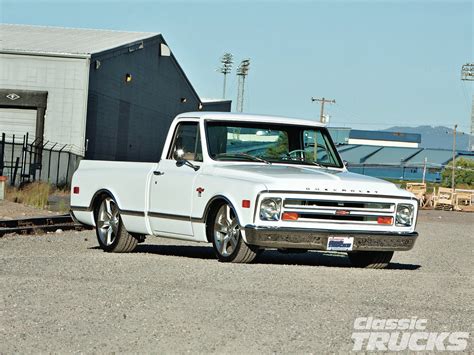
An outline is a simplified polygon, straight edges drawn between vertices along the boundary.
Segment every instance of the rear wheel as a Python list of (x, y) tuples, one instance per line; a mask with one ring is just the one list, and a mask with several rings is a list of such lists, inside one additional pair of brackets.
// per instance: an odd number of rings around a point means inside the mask
[(348, 255), (350, 261), (353, 266), (362, 268), (381, 269), (386, 268), (389, 264), (392, 257), (393, 257), (394, 251), (382, 251), (378, 252), (374, 251), (363, 251), (361, 252), (349, 252)]
[(137, 238), (128, 233), (123, 224), (120, 215), (120, 211), (114, 199), (109, 196), (104, 196), (104, 197), (96, 210), (95, 216), (96, 226), (96, 232), (99, 244), (102, 249), (107, 252), (114, 252), (119, 253), (132, 251), (136, 246), (138, 242)]
[(210, 219), (210, 223), (207, 230), (212, 234), (212, 241), (215, 252), (218, 259), (223, 262), (246, 263), (252, 262), (258, 254), (258, 248), (247, 245), (243, 240), (239, 224), (235, 213), (232, 207), (228, 203), (223, 203), (215, 209)]

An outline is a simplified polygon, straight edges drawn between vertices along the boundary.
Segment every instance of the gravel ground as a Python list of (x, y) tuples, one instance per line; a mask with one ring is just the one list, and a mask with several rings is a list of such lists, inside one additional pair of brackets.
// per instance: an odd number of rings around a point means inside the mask
[[(107, 254), (98, 249), (94, 233), (90, 231), (32, 236), (12, 236), (0, 238), (0, 353), (73, 352), (148, 352), (286, 353), (290, 352), (309, 353), (346, 352), (352, 349), (351, 335), (355, 318), (372, 316), (379, 318), (427, 318), (427, 332), (473, 332), (473, 262), (474, 214), (431, 211), (422, 211), (418, 229), (421, 235), (413, 251), (396, 253), (388, 270), (367, 270), (350, 268), (346, 256), (317, 253), (284, 255), (274, 251), (266, 251), (257, 263), (249, 265), (222, 264), (216, 261), (210, 246), (149, 237), (133, 254)], [(465, 352), (474, 351), (472, 338)]]

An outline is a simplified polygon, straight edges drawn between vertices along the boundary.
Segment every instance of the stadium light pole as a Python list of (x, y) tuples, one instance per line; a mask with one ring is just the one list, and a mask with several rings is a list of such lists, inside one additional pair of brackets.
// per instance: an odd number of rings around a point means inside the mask
[(245, 81), (247, 75), (248, 75), (250, 64), (250, 59), (246, 59), (242, 60), (238, 68), (237, 69), (238, 83), (237, 104), (237, 112), (243, 112), (244, 103)]
[(230, 53), (226, 53), (220, 58), (221, 66), (216, 70), (223, 74), (224, 78), (223, 83), (223, 91), (222, 98), (225, 99), (226, 95), (226, 83), (227, 75), (231, 72), (233, 64), (233, 55)]

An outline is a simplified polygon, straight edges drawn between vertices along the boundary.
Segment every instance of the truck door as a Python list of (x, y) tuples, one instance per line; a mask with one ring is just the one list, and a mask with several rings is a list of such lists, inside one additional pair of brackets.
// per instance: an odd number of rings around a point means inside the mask
[(158, 170), (154, 172), (150, 187), (150, 197), (149, 214), (150, 225), (154, 234), (173, 237), (186, 236), (192, 236), (191, 213), (194, 182), (199, 172), (188, 165), (179, 165), (174, 157), (175, 152), (182, 150), (181, 153), (185, 159), (195, 166), (199, 166), (202, 161), (202, 149), (198, 122), (181, 122), (176, 127), (170, 149), (166, 158), (158, 163)]

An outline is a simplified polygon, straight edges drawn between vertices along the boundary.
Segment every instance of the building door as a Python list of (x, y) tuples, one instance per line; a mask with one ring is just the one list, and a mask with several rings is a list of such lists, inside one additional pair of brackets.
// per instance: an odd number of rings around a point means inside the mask
[(0, 108), (0, 134), (5, 133), (6, 135), (6, 139), (11, 139), (12, 135), (16, 136), (19, 141), (22, 137), (28, 133), (30, 139), (34, 139), (36, 135), (36, 129), (37, 113), (36, 109), (28, 109), (6, 108)]

